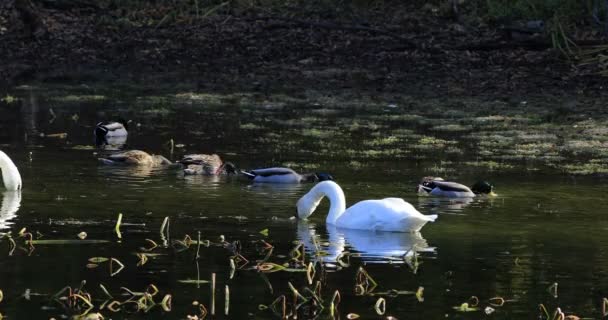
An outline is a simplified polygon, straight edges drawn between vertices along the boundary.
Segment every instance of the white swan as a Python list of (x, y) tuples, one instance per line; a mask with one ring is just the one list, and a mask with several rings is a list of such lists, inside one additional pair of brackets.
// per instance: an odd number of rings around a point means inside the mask
[(21, 189), (22, 183), (21, 177), (17, 168), (13, 162), (4, 152), (0, 151), (0, 169), (2, 173), (3, 182), (6, 189), (10, 191), (13, 191)]
[(15, 218), (16, 214), (19, 209), (21, 201), (21, 191), (17, 190), (16, 192), (10, 191), (4, 191), (2, 202), (0, 208), (0, 230), (8, 229), (12, 223), (11, 220)]
[(420, 230), (428, 221), (435, 221), (438, 215), (423, 215), (410, 204), (399, 198), (387, 198), (379, 200), (369, 200), (361, 201), (346, 209), (345, 198), (343, 191), (338, 184), (332, 181), (323, 181), (314, 186), (308, 193), (298, 200), (297, 205), (297, 218), (305, 219), (311, 215), (319, 204), (323, 197), (328, 197), (330, 201), (330, 207), (326, 222), (329, 225), (334, 225), (339, 228), (369, 230), (401, 232), (415, 232)]

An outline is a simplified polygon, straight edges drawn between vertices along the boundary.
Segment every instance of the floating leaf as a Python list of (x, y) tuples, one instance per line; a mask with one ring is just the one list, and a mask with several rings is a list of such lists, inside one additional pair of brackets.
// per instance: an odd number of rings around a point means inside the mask
[(105, 240), (87, 240), (89, 239), (81, 240), (64, 240), (56, 239), (52, 240), (48, 239), (50, 240), (31, 240), (26, 241), (26, 245), (30, 243), (34, 245), (58, 245), (79, 244), (97, 244), (108, 243), (111, 241)]
[(493, 297), (495, 298), (490, 298), (488, 301), (489, 304), (495, 307), (501, 307), (504, 305), (505, 301), (505, 299), (501, 297)]
[(92, 145), (76, 145), (71, 148), (74, 150), (95, 150), (95, 147)]
[(335, 313), (337, 310), (337, 308), (341, 300), (341, 296), (338, 290), (336, 290), (333, 295), (332, 298), (330, 305), (330, 314), (333, 319), (335, 314)]
[[(124, 264), (122, 264), (119, 260), (115, 258), (111, 258), (110, 263), (110, 276), (112, 277), (117, 274), (124, 269)], [(115, 263), (119, 265), (119, 268), (115, 271), (113, 271), (113, 263)]]
[(165, 312), (169, 312), (171, 311), (172, 303), (171, 305), (172, 300), (172, 296), (170, 294), (166, 294), (162, 300), (161, 302), (161, 306)]
[(49, 134), (43, 135), (48, 138), (66, 139), (68, 135), (67, 133), (55, 133), (51, 134)]
[(185, 280), (178, 280), (178, 282), (188, 284), (205, 284), (211, 282), (207, 280), (199, 280), (191, 279), (187, 279)]
[(424, 290), (424, 287), (420, 286), (416, 292), (416, 297), (419, 302), (423, 302), (424, 300), (423, 294)]
[(456, 306), (452, 308), (456, 310), (456, 311), (465, 312), (470, 312), (479, 310), (479, 309), (474, 307), (470, 307), (468, 303), (464, 302), (466, 303), (462, 303), (460, 306)]
[(359, 317), (361, 316), (355, 313), (350, 313), (346, 315), (347, 319), (352, 320), (361, 318)]
[(269, 231), (268, 229), (264, 229), (260, 231), (259, 232), (259, 233), (265, 236), (268, 236), (269, 235)]
[(384, 315), (384, 314), (386, 310), (386, 301), (385, 299), (381, 297), (376, 302), (374, 308), (377, 314), (380, 315)]
[(87, 264), (86, 263), (86, 267), (89, 269), (91, 269), (99, 267), (99, 264), (91, 263)]
[(137, 264), (138, 268), (140, 266), (142, 266), (147, 263), (148, 259), (147, 255), (144, 253), (136, 253), (137, 257), (140, 259), (138, 263)]
[(92, 263), (101, 263), (106, 262), (111, 259), (104, 257), (93, 257), (88, 259), (88, 261)]
[(548, 293), (549, 292), (555, 298), (559, 297), (558, 296), (558, 283), (556, 282), (547, 288)]
[(83, 240), (86, 239), (87, 235), (87, 233), (83, 231), (81, 232), (77, 235), (79, 239)]
[(115, 231), (117, 235), (118, 239), (122, 239), (122, 236), (120, 231), (120, 227), (122, 220), (122, 213), (119, 213), (115, 227)]
[(106, 286), (102, 286), (104, 285), (100, 283), (99, 286), (102, 290), (108, 297), (109, 299), (113, 299), (113, 297), (105, 287)]

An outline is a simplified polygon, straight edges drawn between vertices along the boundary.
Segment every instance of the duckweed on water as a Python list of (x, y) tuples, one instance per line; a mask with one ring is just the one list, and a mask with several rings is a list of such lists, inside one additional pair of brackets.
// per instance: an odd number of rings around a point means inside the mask
[(431, 128), (432, 131), (451, 132), (456, 132), (469, 131), (473, 129), (472, 126), (468, 125), (452, 124), (446, 124), (444, 125), (438, 125)]

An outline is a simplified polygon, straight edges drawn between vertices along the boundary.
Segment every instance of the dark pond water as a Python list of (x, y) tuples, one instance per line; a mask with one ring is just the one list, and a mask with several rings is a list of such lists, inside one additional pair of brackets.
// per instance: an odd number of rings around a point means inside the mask
[[(25, 182), (21, 194), (3, 193), (0, 222), (1, 233), (11, 232), (18, 245), (11, 255), (6, 237), (0, 244), (0, 287), (5, 298), (0, 302), (0, 313), (10, 319), (42, 319), (70, 317), (80, 312), (51, 297), (66, 286), (77, 287), (86, 279), (84, 290), (92, 294), (93, 311), (113, 319), (183, 319), (198, 312), (194, 300), (211, 307), (210, 284), (190, 284), (180, 280), (209, 279), (214, 272), (217, 277), (214, 318), (247, 319), (281, 318), (261, 307), (286, 294), (289, 313), (293, 298), (288, 282), (308, 297), (306, 273), (282, 271), (265, 274), (251, 268), (266, 256), (262, 240), (275, 246), (267, 261), (280, 264), (290, 261), (290, 251), (300, 242), (306, 246), (306, 262), (319, 260), (327, 266), (323, 275), (319, 267), (315, 280), (321, 280), (325, 308), (317, 317), (329, 320), (329, 300), (336, 289), (342, 294), (335, 317), (345, 319), (348, 313), (357, 313), (365, 319), (383, 319), (390, 315), (399, 319), (425, 319), (538, 318), (538, 304), (543, 303), (551, 313), (559, 306), (565, 313), (601, 319), (602, 298), (608, 296), (608, 230), (606, 182), (598, 178), (570, 176), (529, 163), (479, 165), (478, 151), (462, 132), (429, 132), (415, 112), (399, 106), (337, 106), (291, 101), (288, 97), (272, 102), (258, 96), (137, 93), (115, 91), (91, 94), (89, 90), (19, 90), (12, 94), (20, 101), (0, 104), (0, 147), (13, 158)], [(327, 202), (306, 223), (292, 220), (296, 202), (312, 185), (254, 185), (233, 177), (184, 176), (179, 169), (142, 169), (99, 166), (96, 159), (102, 151), (91, 148), (94, 123), (119, 118), (132, 120), (127, 147), (162, 154), (174, 160), (188, 153), (216, 153), (244, 169), (280, 165), (303, 171), (331, 172), (345, 191), (348, 205), (364, 199), (394, 196), (405, 198), (425, 214), (439, 214), (439, 220), (424, 227), (420, 234), (376, 233), (327, 229), (324, 222)], [(470, 184), (481, 178), (494, 182), (499, 197), (476, 199), (466, 203), (415, 195), (414, 188), (421, 176), (438, 175)], [(166, 293), (173, 297), (170, 313), (156, 305), (147, 312), (134, 312), (134, 304), (123, 305), (121, 311), (98, 310), (108, 298), (98, 286), (103, 284), (116, 301), (127, 300), (121, 287), (140, 292), (153, 283), (160, 291), (153, 299), (158, 304)], [(89, 239), (110, 240), (106, 243), (37, 244), (32, 252), (16, 234), (24, 227), (40, 240), (78, 240), (77, 234), (85, 230)], [(220, 244), (222, 236), (228, 243), (238, 240), (249, 263), (230, 277), (232, 252)], [(356, 272), (361, 265), (378, 284), (371, 295), (356, 295), (355, 287)], [(198, 231), (212, 246), (202, 246), (196, 266), (196, 244), (185, 250), (171, 241), (183, 239), (186, 234), (196, 239)], [(112, 277), (107, 261), (96, 268), (87, 268), (90, 257), (113, 257), (124, 263), (124, 269)], [(150, 252), (148, 263), (137, 267), (142, 248), (150, 245), (145, 239), (152, 239), (161, 246)], [(159, 229), (165, 217), (171, 218), (169, 246), (164, 248)], [(507, 302), (490, 315), (483, 313), (492, 297), (503, 297)], [(471, 296), (479, 297), (478, 311), (460, 312), (453, 309), (465, 302), (473, 303)], [(423, 286), (423, 302), (412, 294), (382, 295), (391, 290), (414, 291)], [(373, 307), (380, 295), (386, 298), (386, 314), (379, 317)], [(350, 266), (340, 267), (335, 258), (343, 252), (351, 252)], [(118, 213), (123, 213), (122, 240), (118, 241), (114, 229)], [(299, 309), (299, 319), (314, 318), (307, 304)], [(224, 314), (226, 286), (230, 292), (228, 316)], [(557, 297), (547, 288), (558, 282)], [(57, 133), (67, 133), (67, 138), (48, 137)]]

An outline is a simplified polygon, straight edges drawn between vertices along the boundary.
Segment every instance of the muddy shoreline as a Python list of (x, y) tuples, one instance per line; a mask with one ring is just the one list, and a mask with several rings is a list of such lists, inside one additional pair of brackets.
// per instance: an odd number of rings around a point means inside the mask
[(352, 90), (356, 92), (429, 96), (504, 96), (552, 93), (604, 95), (605, 78), (574, 70), (571, 62), (565, 60), (553, 49), (532, 46), (504, 38), (499, 25), (490, 25), (477, 18), (467, 22), (457, 22), (450, 18), (425, 11), (426, 6), (402, 4), (353, 12), (345, 20), (345, 14), (320, 13), (313, 8), (268, 11), (258, 8), (218, 12), (203, 19), (167, 22), (160, 5), (141, 13), (108, 8), (95, 9), (83, 8), (60, 9), (39, 5), (29, 9), (39, 18), (37, 24), (29, 25), (21, 19), (15, 1), (11, 0), (0, 6), (0, 88), (8, 88), (33, 82), (102, 83), (112, 84), (121, 82), (163, 87), (169, 83), (187, 83), (192, 89), (224, 92), (237, 91), (265, 93), (307, 90)]

